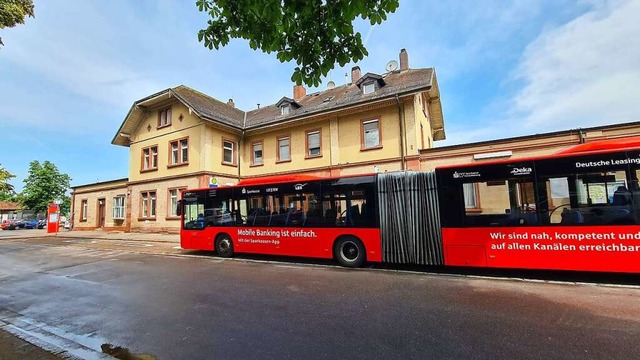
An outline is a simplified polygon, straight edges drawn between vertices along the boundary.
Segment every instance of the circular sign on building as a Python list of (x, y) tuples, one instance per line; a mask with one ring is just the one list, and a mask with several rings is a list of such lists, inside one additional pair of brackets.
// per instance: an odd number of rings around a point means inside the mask
[(209, 187), (214, 188), (218, 186), (218, 180), (216, 179), (217, 178), (212, 176), (210, 179)]

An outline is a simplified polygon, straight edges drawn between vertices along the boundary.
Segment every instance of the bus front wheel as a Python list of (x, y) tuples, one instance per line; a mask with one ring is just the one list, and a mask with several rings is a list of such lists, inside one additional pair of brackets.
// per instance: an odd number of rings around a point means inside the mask
[(366, 260), (366, 251), (364, 246), (360, 240), (354, 237), (351, 236), (338, 239), (334, 245), (334, 259), (341, 265), (347, 267), (359, 267), (363, 266)]
[(227, 258), (233, 256), (234, 250), (232, 241), (229, 235), (225, 234), (220, 234), (217, 238), (215, 242), (215, 249), (218, 256)]

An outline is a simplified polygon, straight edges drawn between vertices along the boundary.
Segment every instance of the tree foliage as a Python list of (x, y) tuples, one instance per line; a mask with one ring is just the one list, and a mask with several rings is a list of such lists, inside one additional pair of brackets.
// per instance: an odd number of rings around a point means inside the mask
[[(0, 0), (0, 29), (13, 27), (18, 24), (24, 24), (24, 21), (27, 16), (34, 17), (34, 7), (33, 0)], [(2, 42), (2, 38), (0, 36), (0, 46), (4, 45)]]
[(199, 31), (197, 39), (210, 49), (217, 49), (228, 44), (230, 39), (235, 38), (247, 39), (252, 50), (259, 49), (267, 53), (275, 52), (277, 59), (284, 63), (295, 59), (297, 65), (290, 79), (298, 85), (304, 83), (310, 86), (319, 86), (321, 76), (326, 76), (336, 63), (343, 66), (350, 62), (357, 62), (369, 54), (362, 42), (361, 34), (354, 31), (353, 23), (356, 18), (368, 19), (371, 25), (380, 24), (387, 19), (387, 14), (395, 12), (399, 5), (399, 0), (197, 0), (196, 4), (201, 12), (207, 12), (210, 18), (205, 29)]
[(11, 173), (0, 165), (0, 201), (12, 201), (15, 196), (14, 186), (8, 183), (9, 180), (15, 177), (15, 175)]
[(70, 202), (67, 193), (70, 188), (71, 178), (66, 174), (61, 174), (55, 165), (47, 160), (41, 164), (37, 161), (32, 161), (29, 166), (29, 173), (27, 177), (24, 181), (25, 185), (21, 194), (23, 205), (37, 213), (42, 211), (46, 211), (49, 203), (57, 199), (62, 200), (61, 211), (64, 214), (69, 212), (69, 208)]

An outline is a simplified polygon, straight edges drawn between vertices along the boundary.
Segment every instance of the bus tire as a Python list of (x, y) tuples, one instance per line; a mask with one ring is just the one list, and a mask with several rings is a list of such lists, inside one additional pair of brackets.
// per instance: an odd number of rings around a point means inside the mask
[(342, 266), (355, 268), (358, 267), (362, 267), (366, 261), (366, 250), (363, 244), (358, 238), (352, 236), (340, 237), (335, 243), (333, 251), (335, 260)]
[(233, 244), (232, 240), (228, 234), (221, 234), (216, 238), (215, 245), (215, 250), (218, 256), (228, 258), (233, 256), (234, 252)]

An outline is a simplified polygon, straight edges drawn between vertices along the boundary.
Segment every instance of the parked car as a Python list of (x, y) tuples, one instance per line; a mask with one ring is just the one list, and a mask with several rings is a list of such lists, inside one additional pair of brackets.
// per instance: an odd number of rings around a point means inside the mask
[(2, 229), (5, 230), (11, 230), (20, 229), (25, 227), (25, 222), (22, 220), (13, 219), (11, 220), (7, 220), (3, 221), (2, 225)]
[(3, 220), (1, 224), (0, 223), (0, 228), (4, 230), (9, 230), (8, 227), (10, 227), (13, 221), (11, 220)]
[(36, 229), (38, 225), (39, 221), (40, 220), (34, 219), (32, 220), (26, 221), (24, 227), (27, 229)]
[(42, 219), (38, 221), (37, 227), (38, 229), (42, 229), (47, 227), (47, 223), (46, 219)]

